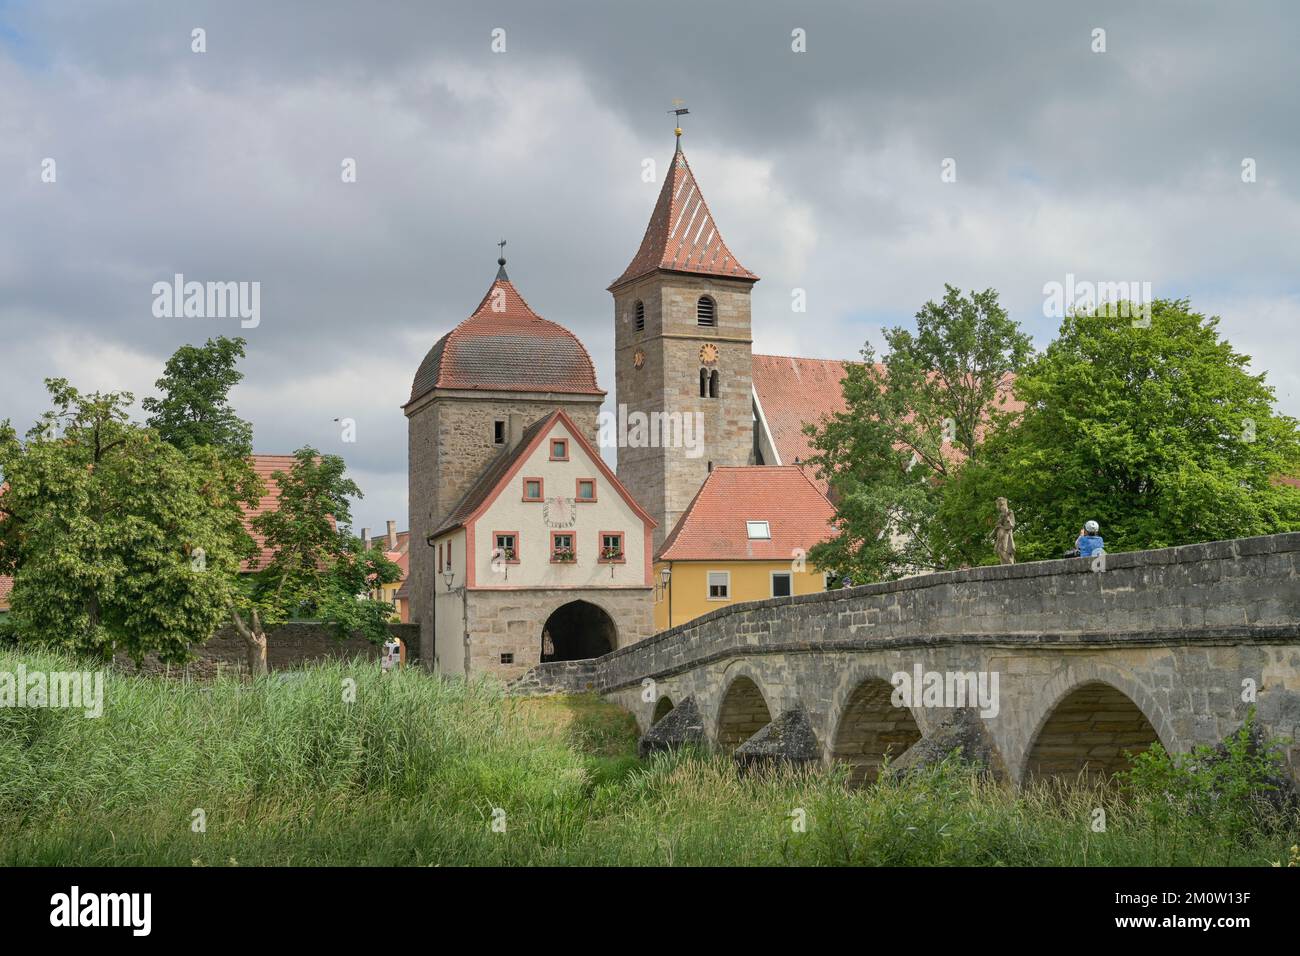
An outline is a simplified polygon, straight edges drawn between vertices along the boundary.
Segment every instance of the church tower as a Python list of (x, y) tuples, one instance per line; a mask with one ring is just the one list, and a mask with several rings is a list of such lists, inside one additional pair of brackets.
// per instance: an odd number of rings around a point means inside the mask
[(617, 477), (658, 523), (655, 533), (655, 550), (672, 530), (713, 467), (753, 464), (754, 425), (751, 379), (751, 290), (758, 277), (743, 267), (725, 244), (682, 150), (679, 127), (677, 147), (638, 252), (623, 273), (608, 289), (614, 297), (616, 393), (620, 421), (635, 422), (637, 413), (648, 416), (652, 426), (646, 442), (634, 427), (620, 428)]

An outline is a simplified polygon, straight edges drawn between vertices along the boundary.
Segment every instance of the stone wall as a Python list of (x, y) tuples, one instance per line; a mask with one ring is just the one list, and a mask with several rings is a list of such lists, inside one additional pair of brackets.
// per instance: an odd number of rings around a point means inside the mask
[[(288, 670), (316, 662), (360, 656), (378, 660), (382, 648), (359, 634), (340, 641), (329, 628), (313, 622), (291, 622), (271, 631), (268, 636), (268, 667), (272, 670)], [(138, 671), (143, 673), (199, 680), (210, 679), (221, 673), (247, 673), (245, 643), (230, 625), (219, 630), (205, 643), (192, 649), (193, 659), (186, 665), (160, 663), (154, 655), (147, 655)], [(408, 666), (418, 660), (418, 627), (410, 624), (389, 624), (389, 632), (406, 642)], [(136, 664), (126, 655), (118, 655), (113, 664), (122, 671), (137, 672)]]
[[(601, 608), (615, 623), (618, 647), (624, 647), (647, 638), (653, 631), (651, 588), (538, 589), (520, 588), (504, 590), (471, 590), (468, 601), (470, 670), (472, 674), (490, 674), (505, 682), (516, 680), (541, 663), (543, 625), (556, 609), (569, 602), (581, 600)], [(503, 654), (513, 655), (508, 665), (500, 659)]]

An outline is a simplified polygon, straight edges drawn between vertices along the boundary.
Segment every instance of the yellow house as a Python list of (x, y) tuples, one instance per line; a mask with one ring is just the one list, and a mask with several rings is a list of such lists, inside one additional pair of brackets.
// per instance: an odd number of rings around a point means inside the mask
[(833, 535), (834, 507), (798, 466), (752, 466), (714, 468), (660, 549), (655, 562), (655, 625), (658, 632), (735, 603), (825, 591), (825, 575), (806, 560), (810, 548)]
[(361, 536), (367, 547), (383, 549), (387, 558), (397, 564), (401, 575), (397, 581), (385, 584), (369, 592), (372, 599), (385, 601), (394, 605), (393, 622), (409, 622), (409, 611), (407, 605), (407, 594), (402, 590), (409, 574), (409, 532), (397, 532), (395, 521), (389, 520), (387, 524), (387, 534), (380, 536), (372, 537), (367, 529), (362, 530)]

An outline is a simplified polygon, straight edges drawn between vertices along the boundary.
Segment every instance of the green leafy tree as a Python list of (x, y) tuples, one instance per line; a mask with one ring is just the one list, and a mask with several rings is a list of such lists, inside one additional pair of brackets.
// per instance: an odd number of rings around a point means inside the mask
[(170, 662), (184, 661), (191, 643), (208, 638), (228, 613), (238, 564), (254, 547), (241, 524), (237, 490), (226, 482), (219, 458), (203, 447), (187, 454), (160, 439), (155, 431), (129, 421), (132, 396), (124, 391), (83, 395), (62, 379), (46, 380), (53, 407), (22, 440), (7, 421), (0, 425), (0, 470), (5, 482), (0, 513), (0, 572), (15, 575), (11, 612), (4, 625), (17, 640), (54, 646), (106, 660), (123, 651), (139, 662), (149, 651)]
[(1003, 422), (987, 440), (980, 460), (948, 492), (940, 517), (950, 533), (991, 550), (984, 529), (992, 525), (995, 497), (1005, 495), (1016, 513), (1018, 553), (1029, 559), (1054, 558), (1073, 545), (1084, 520), (1098, 520), (1108, 550), (1135, 550), (1300, 529), (1300, 491), (1279, 484), (1278, 477), (1300, 474), (1300, 440), (1295, 419), (1275, 413), (1273, 389), (1249, 369), (1249, 357), (1234, 350), (1219, 334), (1218, 319), (1192, 311), (1187, 300), (1156, 300), (1151, 306), (1149, 326), (1125, 316), (1113, 305), (1065, 318), (1058, 339), (1015, 380), (1016, 397), (1027, 404), (1020, 418)]
[(385, 638), (393, 605), (369, 597), (367, 592), (400, 579), (400, 569), (378, 549), (367, 549), (362, 541), (339, 527), (351, 524), (349, 497), (362, 498), (360, 489), (346, 474), (345, 464), (339, 456), (321, 455), (315, 448), (305, 447), (295, 452), (295, 460), (289, 471), (275, 471), (272, 476), (280, 491), (279, 508), (256, 516), (252, 524), (274, 556), (266, 568), (249, 578), (231, 613), (236, 629), (245, 642), (250, 672), (255, 676), (267, 673), (267, 630), (292, 618), (317, 619), (330, 625), (341, 638), (358, 631), (376, 642)]
[(222, 449), (232, 457), (245, 458), (252, 452), (252, 425), (237, 416), (229, 404), (228, 393), (244, 376), (237, 368), (237, 361), (245, 356), (245, 339), (219, 337), (208, 341), (201, 347), (186, 345), (177, 350), (166, 363), (163, 376), (155, 384), (163, 394), (161, 398), (145, 398), (141, 406), (152, 415), (147, 422), (165, 441), (184, 451), (201, 445)]
[(849, 366), (842, 384), (846, 410), (807, 430), (818, 453), (809, 460), (828, 481), (836, 508), (836, 537), (811, 549), (810, 558), (816, 565), (861, 582), (891, 578), (909, 571), (947, 567), (969, 559), (965, 540), (949, 538), (936, 520), (946, 487), (965, 464), (979, 460), (983, 434), (990, 416), (997, 416), (1010, 397), (1010, 380), (1032, 352), (1031, 343), (1000, 305), (995, 290), (965, 295), (949, 285), (941, 302), (929, 301), (916, 315), (916, 332), (896, 326), (883, 332), (889, 351), (879, 366), (869, 342), (862, 351), (863, 363)]

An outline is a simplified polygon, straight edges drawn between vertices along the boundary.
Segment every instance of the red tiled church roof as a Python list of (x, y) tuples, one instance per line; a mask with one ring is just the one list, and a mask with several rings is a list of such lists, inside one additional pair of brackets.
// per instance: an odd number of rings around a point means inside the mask
[[(758, 404), (780, 462), (784, 465), (807, 461), (816, 452), (802, 427), (808, 423), (818, 425), (828, 418), (847, 409), (841, 382), (849, 368), (862, 363), (830, 359), (817, 359), (753, 354), (752, 359), (752, 382)], [(998, 411), (1019, 412), (1025, 407), (1012, 393), (1013, 376), (1008, 377), (994, 402)], [(958, 447), (947, 445), (944, 454), (951, 461), (960, 461), (963, 455)], [(828, 485), (808, 468), (810, 478), (822, 493), (828, 493)], [(876, 363), (877, 372), (883, 371), (884, 365)]]
[(436, 342), (417, 370), (408, 405), (437, 388), (494, 390), (604, 395), (597, 383), (594, 366), (587, 351), (573, 333), (558, 324), (542, 318), (533, 311), (506, 276), (503, 263), (497, 277), (473, 314)]
[(289, 472), (297, 459), (292, 455), (268, 455), (254, 454), (251, 458), (253, 469), (266, 485), (266, 491), (256, 507), (244, 509), (244, 527), (254, 539), (259, 551), (244, 563), (242, 570), (246, 572), (253, 572), (261, 570), (271, 563), (273, 552), (266, 547), (265, 539), (252, 528), (253, 519), (262, 514), (278, 510), (280, 498), (280, 490), (278, 484), (272, 477), (272, 473), (276, 471)]
[(739, 264), (723, 240), (683, 152), (679, 148), (673, 159), (639, 249), (621, 276), (610, 285), (611, 289), (660, 269), (673, 271), (757, 281), (758, 277)]
[[(793, 560), (798, 550), (804, 551), (833, 536), (834, 507), (799, 467), (790, 466), (716, 467), (709, 475), (659, 551), (658, 560)], [(749, 539), (746, 522), (757, 520), (768, 521), (771, 539)]]
[[(815, 452), (808, 436), (803, 433), (804, 423), (817, 423), (846, 409), (841, 382), (850, 363), (846, 361), (753, 354), (752, 359), (752, 383), (774, 447), (782, 465), (793, 465), (796, 459), (805, 463)], [(819, 481), (810, 470), (810, 477), (822, 492), (826, 491), (825, 482)]]

